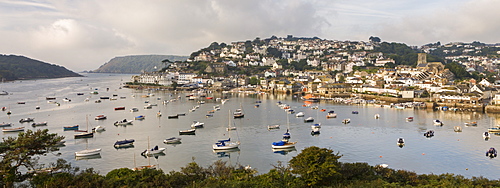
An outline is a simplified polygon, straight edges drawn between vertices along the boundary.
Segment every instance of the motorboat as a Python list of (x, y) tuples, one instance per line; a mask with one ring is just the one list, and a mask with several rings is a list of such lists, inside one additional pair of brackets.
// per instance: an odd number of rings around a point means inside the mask
[(166, 149), (167, 148), (160, 148), (157, 146), (154, 147), (148, 150), (143, 151), (141, 154), (141, 155), (150, 156), (157, 154), (163, 153)]
[(294, 114), (296, 112), (292, 109), (289, 109), (285, 111), (290, 114)]
[(139, 111), (139, 109), (135, 107), (134, 107), (130, 109), (131, 112), (135, 112)]
[(192, 125), (191, 123), (191, 128), (194, 128), (192, 129), (197, 128), (203, 128), (204, 124), (204, 123), (196, 121), (193, 121)]
[(233, 126), (234, 127), (229, 127), (225, 129), (228, 131), (237, 130), (237, 128)]
[(87, 156), (100, 155), (101, 149), (102, 148), (98, 148), (96, 149), (87, 149), (80, 151), (75, 152), (75, 156), (78, 157), (83, 157)]
[(379, 119), (380, 117), (380, 115), (379, 114), (375, 114), (374, 117), (375, 119)]
[(134, 120), (129, 120), (125, 119), (123, 120), (114, 122), (114, 125), (117, 126), (123, 126), (130, 125), (132, 124)]
[(304, 112), (299, 112), (294, 116), (299, 117), (304, 117), (305, 113), (304, 115)]
[(414, 120), (414, 118), (410, 116), (411, 117), (407, 117), (406, 120), (408, 122), (410, 122)]
[(314, 135), (320, 134), (320, 127), (319, 127), (312, 125), (311, 127), (312, 131), (311, 129), (311, 134)]
[(114, 147), (117, 148), (131, 147), (135, 141), (134, 139), (126, 139), (122, 140), (119, 140), (114, 143)]
[(433, 130), (429, 130), (425, 132), (424, 135), (424, 136), (430, 138), (428, 137), (433, 137), (434, 135), (434, 131)]
[(47, 126), (47, 122), (38, 122), (30, 124), (34, 127), (41, 126)]
[(115, 107), (114, 110), (125, 110), (125, 107), (123, 106), (119, 106), (121, 107)]
[(172, 119), (180, 117), (176, 114), (177, 115), (170, 115), (169, 114), (168, 119)]
[(314, 122), (314, 118), (313, 117), (309, 117), (305, 119), (304, 118), (304, 122)]
[(93, 128), (92, 127), (92, 132), (100, 132), (105, 131), (105, 127), (101, 126), (97, 126)]
[(320, 123), (316, 123), (316, 124), (311, 125), (311, 128), (321, 128), (321, 124)]
[(490, 135), (491, 136), (489, 132), (484, 132), (483, 134), (483, 138), (486, 139), (490, 139)]
[(194, 135), (196, 130), (197, 129), (188, 129), (190, 130), (185, 130), (179, 131), (179, 134), (182, 135)]
[(181, 138), (177, 137), (171, 137), (164, 140), (165, 145), (166, 144), (177, 144), (181, 143)]
[(486, 153), (486, 157), (487, 156), (491, 158), (497, 157), (497, 150), (495, 148), (491, 147)]
[(352, 111), (352, 114), (359, 114), (359, 112), (357, 111)]
[(326, 116), (326, 118), (336, 118), (337, 116), (336, 112), (335, 114), (334, 111), (329, 111)]
[(434, 125), (439, 126), (443, 126), (443, 124), (440, 120), (436, 119), (434, 120), (433, 121)]
[(24, 131), (24, 127), (19, 127), (17, 128), (3, 128), (2, 131), (5, 132), (15, 132)]
[(34, 121), (34, 118), (25, 118), (18, 121), (21, 123), (28, 122), (30, 122)]
[(275, 129), (280, 129), (280, 125), (278, 124), (274, 125), (269, 125), (267, 126), (268, 130)]
[(242, 110), (241, 109), (237, 109), (233, 114), (233, 117), (236, 118), (243, 118), (244, 116), (244, 114)]
[(477, 122), (473, 121), (475, 122), (466, 122), (464, 123), (466, 127), (467, 126), (477, 126)]
[(144, 120), (145, 118), (145, 116), (144, 115), (140, 115), (133, 118), (136, 120)]
[(95, 117), (95, 120), (104, 120), (108, 118), (104, 115), (99, 115)]
[(397, 144), (398, 146), (402, 148), (405, 144), (405, 142), (403, 138), (401, 136), (399, 139), (398, 137)]
[(342, 122), (342, 123), (346, 124), (350, 123), (350, 119), (348, 118), (347, 119), (343, 119)]
[(71, 126), (64, 126), (63, 129), (64, 131), (71, 130), (78, 130), (79, 129), (79, 125), (75, 125)]
[(454, 131), (457, 132), (462, 132), (462, 127), (458, 126), (454, 126)]
[(67, 98), (64, 98), (63, 101), (66, 102), (71, 102), (71, 99)]
[(493, 128), (488, 128), (488, 132), (493, 133), (500, 133), (500, 128), (498, 127), (491, 127)]
[(147, 104), (149, 105), (144, 106), (144, 109), (152, 109), (152, 105), (151, 104)]

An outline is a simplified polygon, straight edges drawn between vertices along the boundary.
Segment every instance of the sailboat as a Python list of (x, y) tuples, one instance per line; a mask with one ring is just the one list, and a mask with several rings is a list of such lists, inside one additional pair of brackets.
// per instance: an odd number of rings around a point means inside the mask
[[(163, 153), (166, 149), (167, 148), (159, 148), (157, 144), (156, 146), (150, 149), (148, 149), (142, 152), (141, 155), (147, 156), (151, 156), (157, 154)], [(149, 144), (149, 136), (148, 139), (148, 148), (150, 147)]]
[[(100, 155), (101, 149), (101, 148), (92, 149), (88, 149), (88, 141), (87, 139), (86, 149), (84, 150), (79, 151), (75, 152), (75, 156), (78, 157), (85, 157), (97, 155)], [(88, 115), (87, 117), (87, 130), (88, 128)], [(93, 137), (93, 134), (91, 131), (92, 135)], [(75, 137), (76, 139), (76, 134)]]
[(240, 143), (239, 141), (233, 142), (235, 141), (231, 141), (231, 134), (230, 136), (231, 130), (230, 132), (229, 128), (231, 128), (231, 112), (229, 109), (228, 125), (228, 139), (220, 140), (219, 140), (214, 144), (213, 145), (213, 149), (216, 150), (223, 150), (234, 149), (239, 147)]
[(283, 135), (283, 139), (281, 141), (277, 142), (273, 142), (272, 144), (272, 148), (274, 149), (278, 149), (293, 148), (296, 146), (294, 145), (298, 142), (291, 142), (288, 140), (292, 137), (291, 136), (289, 132), (289, 118), (287, 113), (287, 130), (285, 134)]
[(82, 133), (75, 134), (74, 137), (75, 139), (80, 138), (90, 138), (94, 136), (94, 132), (91, 131), (90, 133), (88, 130), (88, 116), (86, 116), (87, 128), (87, 130), (83, 131), (79, 130), (75, 130), (75, 132), (80, 132)]
[(242, 107), (240, 102), (240, 108), (235, 110), (234, 115), (233, 113), (234, 118), (243, 118), (244, 116), (243, 108)]

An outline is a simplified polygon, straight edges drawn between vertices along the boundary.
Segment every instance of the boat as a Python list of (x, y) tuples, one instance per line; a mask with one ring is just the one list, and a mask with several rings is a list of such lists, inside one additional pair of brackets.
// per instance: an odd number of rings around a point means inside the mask
[(312, 128), (311, 133), (311, 135), (315, 135), (320, 134), (320, 128), (316, 127), (312, 127), (311, 130)]
[(24, 127), (19, 127), (17, 128), (3, 128), (2, 131), (5, 132), (15, 132), (24, 131)]
[(485, 139), (489, 139), (490, 137), (490, 133), (488, 132), (484, 132), (483, 135), (484, 140)]
[(157, 117), (161, 117), (162, 115), (162, 114), (159, 110), (156, 115)]
[(335, 114), (334, 111), (329, 111), (326, 116), (326, 118), (336, 118), (337, 116), (336, 112)]
[(84, 95), (84, 93), (77, 93), (77, 95)]
[(166, 144), (177, 144), (181, 143), (181, 138), (177, 137), (171, 137), (164, 140), (165, 145)]
[(101, 96), (100, 99), (104, 99), (102, 100), (106, 99), (110, 99), (110, 97), (108, 96)]
[(289, 114), (293, 114), (296, 112), (292, 109), (288, 109), (285, 111)]
[(493, 128), (488, 128), (488, 132), (493, 133), (500, 133), (500, 128), (498, 127), (491, 127)]
[(139, 111), (139, 109), (135, 107), (134, 107), (130, 109), (131, 112), (135, 112)]
[(144, 109), (152, 109), (152, 105), (151, 104), (147, 104), (149, 105), (144, 106)]
[(132, 124), (134, 120), (128, 120), (124, 119), (124, 120), (114, 122), (114, 125), (117, 126), (123, 126), (130, 125)]
[(141, 155), (148, 156), (152, 156), (154, 155), (163, 153), (166, 149), (167, 148), (159, 148), (156, 144), (156, 146), (150, 149), (146, 150), (141, 153)]
[(269, 125), (267, 126), (268, 130), (275, 129), (280, 129), (280, 125), (278, 124), (274, 125)]
[(412, 117), (407, 117), (406, 120), (408, 122), (410, 122), (414, 120), (414, 118)]
[(233, 113), (233, 117), (236, 118), (243, 118), (244, 117), (244, 113), (243, 113), (242, 109), (235, 109), (237, 110)]
[(320, 123), (316, 123), (316, 124), (311, 125), (311, 128), (321, 128), (321, 124)]
[(178, 113), (177, 116), (185, 116), (187, 114), (185, 113)]
[(132, 144), (136, 141), (133, 139), (125, 139), (123, 140), (119, 140), (114, 143), (114, 147), (117, 148), (121, 148), (130, 147), (134, 145)]
[(462, 132), (462, 127), (458, 126), (454, 126), (454, 131), (457, 132)]
[(40, 109), (40, 106), (36, 106), (35, 109), (38, 110)]
[(2, 122), (4, 123), (0, 124), (0, 127), (9, 127), (13, 125), (12, 123), (8, 123)]
[(46, 97), (46, 100), (56, 100), (56, 97)]
[(234, 127), (230, 127), (226, 128), (227, 131), (236, 130), (237, 130), (237, 128), (233, 126)]
[(464, 123), (466, 127), (467, 126), (477, 126), (477, 122), (473, 121), (475, 122), (466, 122)]
[(10, 94), (6, 91), (2, 90), (0, 93), (0, 95), (7, 95)]
[(121, 107), (115, 107), (114, 110), (125, 110), (125, 107), (123, 106), (119, 106)]
[(398, 137), (397, 144), (398, 146), (402, 148), (405, 144), (405, 142), (403, 138), (401, 136), (399, 139)]
[(192, 129), (197, 128), (203, 128), (204, 124), (204, 123), (196, 121), (193, 121), (192, 125), (191, 123), (191, 128), (194, 128)]
[(80, 151), (75, 152), (75, 156), (78, 157), (83, 157), (96, 155), (100, 155), (101, 149), (102, 148), (98, 148), (96, 149), (87, 149)]
[(99, 115), (95, 117), (95, 120), (103, 120), (108, 118), (104, 115)]
[(281, 141), (275, 142), (272, 143), (272, 149), (281, 149), (294, 148), (297, 142), (290, 142), (291, 135), (289, 131), (290, 130), (289, 125), (289, 118), (287, 114), (287, 131), (284, 133)]
[(97, 126), (93, 128), (92, 127), (92, 132), (100, 132), (105, 131), (105, 127), (101, 126)]
[(177, 113), (176, 115), (169, 115), (168, 118), (169, 119), (179, 118), (178, 117)]
[(314, 118), (313, 117), (309, 117), (305, 119), (304, 118), (304, 122), (314, 122)]
[(179, 135), (194, 135), (196, 130), (197, 129), (188, 129), (190, 130), (185, 130), (179, 131)]
[(133, 118), (136, 120), (144, 120), (145, 118), (145, 116), (144, 115), (140, 115)]
[(429, 130), (425, 132), (424, 135), (424, 136), (430, 138), (428, 137), (433, 137), (434, 135), (434, 131), (433, 130)]
[(319, 111), (324, 112), (326, 111), (326, 109), (322, 109)]
[(37, 123), (32, 123), (33, 128), (34, 127), (39, 126), (47, 126), (47, 122), (35, 122)]
[(99, 100), (96, 100), (95, 103), (101, 103), (103, 101)]
[(64, 98), (63, 101), (66, 102), (71, 102), (71, 99), (67, 98)]
[(375, 114), (374, 117), (375, 119), (379, 119), (380, 117), (380, 115), (379, 114)]
[[(231, 141), (231, 131), (228, 131), (228, 138), (226, 139), (219, 140), (215, 143), (212, 146), (214, 150), (222, 150), (235, 149), (239, 147), (240, 143), (239, 141)], [(229, 109), (228, 122), (228, 128), (225, 130), (228, 130), (231, 126), (231, 121), (230, 114), (231, 116), (231, 112)]]
[(360, 112), (356, 111), (352, 111), (352, 114), (358, 114)]
[(436, 119), (434, 120), (433, 121), (434, 125), (438, 126), (442, 126), (443, 124), (440, 120)]
[(92, 132), (88, 132), (88, 123), (89, 125), (88, 120), (88, 116), (86, 116), (87, 128), (87, 130), (83, 131), (82, 129), (82, 131), (78, 130), (75, 130), (75, 132), (81, 132), (79, 133), (74, 135), (75, 140), (76, 139), (81, 138), (90, 138), (94, 136), (94, 133)]
[(304, 112), (299, 112), (294, 116), (299, 117), (304, 117), (305, 113), (304, 115)]
[(486, 157), (487, 156), (491, 158), (497, 157), (497, 150), (495, 148), (491, 147), (486, 153)]
[(350, 119), (348, 118), (347, 119), (343, 119), (342, 122), (342, 123), (346, 124), (350, 123)]
[(25, 118), (18, 121), (21, 123), (28, 122), (30, 122), (34, 121), (34, 118)]

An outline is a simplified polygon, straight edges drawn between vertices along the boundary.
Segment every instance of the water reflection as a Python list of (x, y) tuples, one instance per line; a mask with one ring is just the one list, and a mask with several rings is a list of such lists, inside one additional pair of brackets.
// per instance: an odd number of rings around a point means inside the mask
[(238, 155), (238, 157), (240, 153), (240, 149), (238, 148), (233, 148), (235, 149), (219, 150), (213, 150), (213, 151), (217, 156), (219, 158), (229, 157), (230, 158), (232, 153), (234, 153)]
[(296, 148), (286, 148), (282, 149), (272, 149), (273, 153), (284, 155), (286, 155), (291, 152), (297, 151)]

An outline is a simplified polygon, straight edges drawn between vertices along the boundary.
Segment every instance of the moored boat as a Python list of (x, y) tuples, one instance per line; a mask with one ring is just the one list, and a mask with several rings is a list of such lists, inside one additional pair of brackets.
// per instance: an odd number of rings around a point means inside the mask
[(34, 118), (25, 118), (18, 121), (21, 123), (28, 122), (30, 122), (34, 121)]
[(497, 157), (497, 150), (495, 148), (491, 147), (486, 153), (486, 157), (487, 156), (491, 158)]
[(191, 123), (191, 128), (194, 128), (192, 129), (197, 128), (203, 128), (204, 124), (204, 123), (196, 121), (193, 121), (192, 125)]
[(3, 128), (2, 131), (5, 132), (15, 132), (24, 131), (24, 127), (18, 127), (16, 128)]
[(125, 107), (123, 106), (119, 106), (121, 107), (115, 107), (114, 110), (125, 110)]
[(2, 122), (4, 123), (0, 124), (0, 127), (9, 127), (13, 125), (12, 123), (8, 123)]
[(117, 126), (121, 126), (130, 125), (132, 124), (134, 120), (129, 120), (125, 119), (123, 120), (114, 122), (114, 125)]
[(434, 125), (438, 126), (442, 126), (443, 124), (440, 120), (436, 119), (434, 120), (433, 121)]
[(157, 146), (154, 147), (148, 150), (143, 151), (141, 154), (141, 155), (150, 156), (157, 154), (163, 153), (166, 149), (167, 148), (160, 148)]
[(275, 129), (280, 129), (280, 125), (278, 124), (274, 125), (269, 125), (267, 126), (268, 130)]
[(170, 115), (169, 114), (168, 119), (177, 119), (179, 117), (176, 113), (176, 115)]
[(145, 118), (145, 116), (144, 115), (141, 115), (137, 116), (133, 119), (138, 120), (144, 120)]
[(63, 129), (64, 131), (71, 130), (78, 130), (79, 129), (79, 125), (75, 125), (71, 126), (64, 126)]
[(462, 132), (462, 127), (458, 126), (454, 126), (454, 131), (457, 132)]
[(125, 139), (123, 140), (119, 140), (114, 143), (114, 147), (116, 148), (120, 148), (129, 147), (133, 146), (133, 145), (135, 141), (134, 139)]
[(490, 137), (490, 133), (488, 132), (484, 132), (482, 136), (483, 136), (484, 139), (489, 139)]
[(350, 123), (350, 119), (348, 118), (347, 119), (343, 119), (342, 122), (342, 123), (346, 124)]
[(433, 137), (434, 135), (434, 131), (433, 130), (429, 130), (425, 132), (424, 135), (424, 136), (430, 138), (428, 137)]
[(335, 114), (334, 111), (329, 111), (326, 116), (326, 118), (336, 118), (337, 116), (336, 112)]
[(139, 111), (139, 109), (135, 107), (134, 107), (130, 109), (131, 112), (135, 112)]
[(299, 117), (304, 117), (305, 113), (304, 115), (304, 112), (299, 112), (294, 116)]
[(473, 121), (475, 122), (466, 122), (464, 123), (466, 127), (467, 126), (477, 126), (477, 122)]
[(103, 120), (108, 118), (104, 115), (99, 115), (95, 117), (95, 120)]
[(399, 139), (398, 137), (397, 144), (398, 146), (402, 148), (405, 144), (405, 142), (403, 138), (401, 136)]
[(197, 129), (191, 129), (187, 130), (183, 130), (179, 131), (179, 134), (182, 135), (194, 135), (196, 130)]
[(407, 117), (406, 120), (408, 122), (410, 122), (414, 120), (414, 118), (412, 117)]
[(181, 138), (177, 137), (171, 137), (164, 140), (165, 145), (166, 144), (176, 144), (181, 143)]
[(47, 122), (35, 122), (37, 123), (32, 123), (33, 128), (34, 127), (39, 126), (47, 126)]
[(75, 156), (78, 157), (83, 157), (87, 156), (100, 155), (101, 149), (102, 148), (98, 148), (96, 149), (87, 149), (80, 151), (75, 152)]
[(97, 126), (93, 128), (92, 127), (92, 132), (100, 132), (105, 131), (105, 127), (101, 126)]
[(304, 122), (314, 122), (314, 118), (313, 117), (309, 117), (305, 119), (304, 118)]

